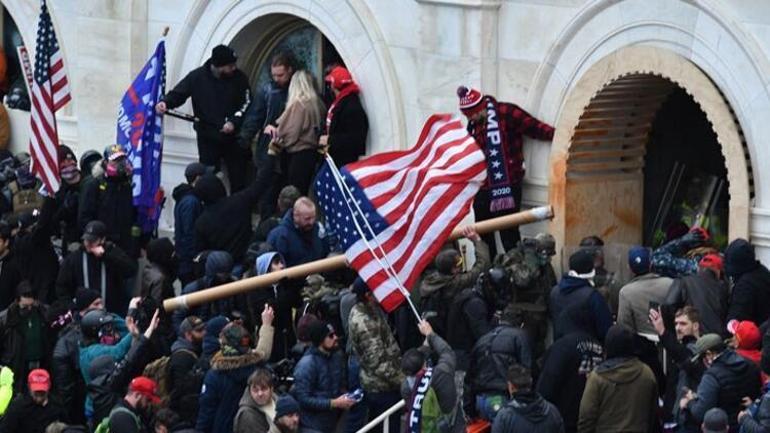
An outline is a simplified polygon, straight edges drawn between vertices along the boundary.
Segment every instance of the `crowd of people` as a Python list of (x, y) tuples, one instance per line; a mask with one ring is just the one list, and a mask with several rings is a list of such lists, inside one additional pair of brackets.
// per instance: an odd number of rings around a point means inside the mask
[[(559, 279), (550, 260), (558, 253), (555, 238), (545, 233), (522, 239), (517, 229), (501, 232), (502, 250), (497, 255), (494, 239), (466, 226), (462, 235), (473, 244), (473, 263), (454, 242), (442, 248), (411, 293), (422, 315), (418, 320), (406, 304), (391, 312), (383, 311), (366, 283), (349, 268), (296, 280), (282, 279), (270, 287), (169, 312), (162, 309), (163, 300), (318, 260), (342, 252), (313, 198), (312, 180), (324, 150), (341, 166), (363, 155), (368, 127), (357, 86), (346, 68), (332, 64), (324, 78), (333, 97), (318, 96), (313, 77), (284, 52), (271, 59), (272, 82), (252, 92), (231, 48), (217, 46), (208, 62), (185, 77), (156, 108), (162, 114), (192, 98), (200, 160), (186, 166), (184, 181), (174, 189), (174, 239), (151, 237), (136, 229), (131, 184), (131, 164), (119, 145), (77, 156), (63, 144), (59, 149), (60, 191), (49, 197), (29, 171), (29, 155), (0, 155), (0, 210), (0, 432), (97, 432), (310, 433), (355, 432), (403, 400), (405, 405), (388, 416), (388, 432), (712, 432), (762, 432), (770, 430), (770, 394), (764, 394), (770, 371), (770, 271), (755, 259), (753, 245), (739, 238), (720, 252), (704, 229), (673, 225), (664, 244), (653, 250), (639, 245), (628, 250), (629, 282), (605, 268), (603, 239), (587, 235), (569, 258), (566, 271)], [(460, 110), (467, 116), (469, 132), (486, 152), (491, 176), (474, 203), (478, 220), (520, 210), (523, 169), (522, 134), (548, 141), (554, 130), (517, 106), (464, 87), (458, 90)]]

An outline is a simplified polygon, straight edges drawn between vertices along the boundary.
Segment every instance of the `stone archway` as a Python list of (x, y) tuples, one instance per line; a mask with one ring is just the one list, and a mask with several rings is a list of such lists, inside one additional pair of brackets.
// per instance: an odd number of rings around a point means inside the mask
[(637, 46), (619, 49), (595, 63), (583, 74), (566, 98), (557, 123), (551, 154), (550, 201), (554, 206), (556, 216), (552, 223), (552, 231), (562, 246), (576, 245), (581, 237), (591, 234), (604, 234), (607, 241), (626, 244), (641, 243), (642, 229), (642, 169), (646, 141), (652, 127), (652, 119), (668, 93), (677, 86), (685, 90), (705, 113), (718, 139), (726, 164), (729, 187), (729, 238), (748, 237), (750, 202), (753, 189), (751, 167), (740, 127), (730, 106), (713, 82), (689, 60), (662, 48)]

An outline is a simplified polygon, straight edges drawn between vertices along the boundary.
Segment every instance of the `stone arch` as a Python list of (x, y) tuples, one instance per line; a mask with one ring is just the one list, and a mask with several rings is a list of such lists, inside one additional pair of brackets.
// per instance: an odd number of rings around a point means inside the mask
[(210, 51), (215, 45), (232, 41), (243, 28), (256, 19), (272, 14), (292, 15), (301, 18), (319, 29), (335, 47), (363, 89), (362, 96), (363, 103), (370, 117), (370, 153), (393, 148), (393, 143), (406, 144), (405, 116), (395, 68), (376, 20), (363, 0), (332, 3), (320, 0), (285, 0), (281, 2), (233, 2), (224, 6), (220, 3), (198, 0), (188, 16), (174, 51), (180, 54), (169, 63), (169, 82), (173, 83), (188, 71), (198, 66), (208, 58)]
[[(551, 156), (551, 180), (549, 195), (557, 216), (552, 223), (553, 234), (566, 245), (575, 245), (581, 236), (604, 231), (609, 240), (620, 243), (641, 243), (641, 168), (639, 156), (643, 154), (653, 117), (670, 90), (675, 86), (681, 87), (692, 97), (706, 115), (718, 139), (727, 167), (729, 187), (729, 238), (748, 237), (752, 186), (751, 165), (745, 153), (743, 133), (731, 107), (715, 84), (692, 62), (668, 50), (652, 47), (636, 46), (617, 50), (594, 64), (583, 74), (565, 99), (556, 127)], [(597, 209), (586, 219), (578, 199), (592, 193), (591, 200), (601, 200), (607, 208)], [(602, 123), (597, 129), (598, 120), (590, 116), (591, 108), (605, 108)], [(589, 157), (589, 164), (580, 164), (579, 158)], [(606, 147), (611, 140), (617, 142), (616, 146)], [(591, 145), (602, 150), (592, 153)], [(634, 146), (634, 140), (643, 144)]]

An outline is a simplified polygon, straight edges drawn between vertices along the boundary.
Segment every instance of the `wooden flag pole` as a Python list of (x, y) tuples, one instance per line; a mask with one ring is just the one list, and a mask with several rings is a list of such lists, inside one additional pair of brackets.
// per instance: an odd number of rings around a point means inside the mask
[[(185, 295), (167, 299), (162, 304), (167, 313), (180, 308), (189, 308), (220, 299), (229, 297), (256, 289), (270, 286), (284, 279), (292, 279), (303, 278), (312, 274), (331, 271), (345, 267), (347, 263), (344, 254), (323, 259), (265, 274), (214, 287)], [(479, 234), (486, 234), (499, 230), (549, 219), (553, 218), (553, 211), (551, 206), (544, 206), (476, 223), (474, 227)], [(450, 240), (461, 238), (461, 227), (456, 227), (450, 236)]]

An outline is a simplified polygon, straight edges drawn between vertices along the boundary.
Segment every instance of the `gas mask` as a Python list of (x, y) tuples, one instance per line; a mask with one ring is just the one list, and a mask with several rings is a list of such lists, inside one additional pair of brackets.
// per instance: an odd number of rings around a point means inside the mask
[(126, 157), (122, 157), (112, 161), (108, 161), (106, 165), (105, 172), (105, 176), (109, 178), (122, 179), (130, 178), (133, 171), (133, 167)]
[(100, 330), (98, 335), (100, 344), (107, 345), (111, 346), (117, 344), (120, 338), (116, 333), (111, 325), (104, 325)]

